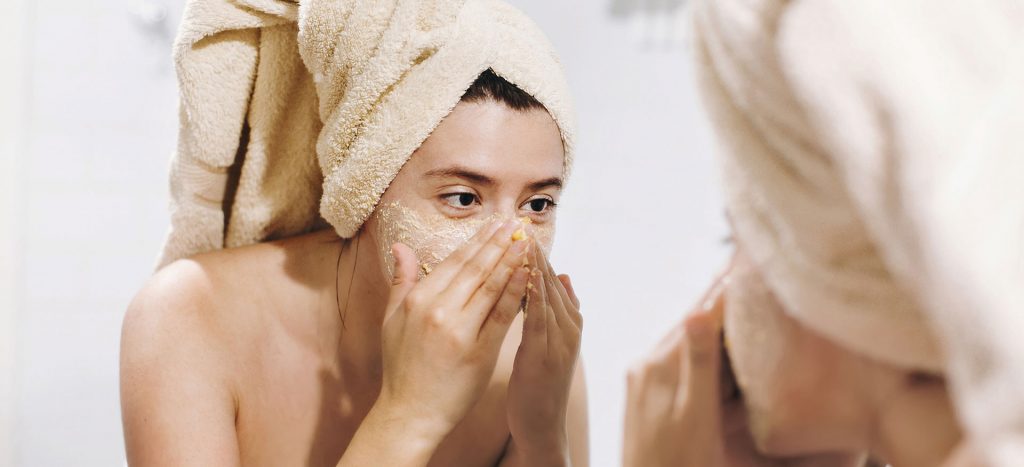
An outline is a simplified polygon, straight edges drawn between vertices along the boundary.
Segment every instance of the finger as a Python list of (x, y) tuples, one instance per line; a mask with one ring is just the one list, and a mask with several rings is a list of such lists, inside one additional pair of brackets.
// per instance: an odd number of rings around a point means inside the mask
[[(546, 305), (541, 294), (541, 284), (540, 275), (531, 265), (526, 295), (527, 297), (526, 313), (523, 330), (522, 346), (526, 348), (537, 349), (546, 353), (546, 332), (547, 328)], [(528, 255), (530, 265), (537, 264), (536, 249), (531, 249)]]
[(492, 342), (500, 348), (509, 328), (522, 306), (522, 302), (529, 279), (529, 269), (521, 266), (515, 268), (501, 296), (480, 328), (479, 339), (488, 342)]
[(388, 299), (389, 307), (386, 311), (385, 316), (389, 316), (402, 303), (406, 296), (412, 288), (416, 286), (419, 278), (418, 273), (418, 261), (415, 254), (409, 246), (399, 243), (395, 243), (392, 247), (392, 255), (394, 259), (394, 273)]
[(555, 318), (555, 322), (560, 330), (580, 330), (575, 317), (573, 314), (576, 310), (572, 309), (572, 302), (569, 298), (561, 282), (556, 275), (551, 264), (546, 257), (543, 257), (542, 264), (545, 281), (546, 290), (549, 297), (548, 301), (552, 308), (553, 314)]
[(547, 346), (546, 356), (551, 349), (556, 349), (560, 347), (560, 343), (561, 335), (555, 312), (555, 307), (553, 303), (553, 291), (549, 289), (548, 282), (548, 276), (544, 267), (545, 259), (543, 253), (538, 246), (535, 251), (537, 258), (537, 263), (539, 266), (535, 269), (535, 273), (538, 279), (538, 301), (543, 310), (542, 312), (545, 318), (545, 338)]
[(708, 438), (695, 441), (714, 442), (712, 435), (719, 436), (721, 432), (721, 408), (720, 385), (721, 359), (721, 311), (723, 304), (721, 288), (717, 282), (705, 299), (700, 309), (693, 313), (684, 321), (685, 339), (683, 350), (680, 388), (674, 406), (682, 419), (688, 423), (711, 424), (706, 428), (693, 434)]
[[(487, 320), (497, 304), (502, 298), (515, 271), (522, 269), (521, 265), (523, 256), (529, 247), (530, 240), (514, 241), (512, 246), (506, 250), (504, 255), (500, 259), (498, 264), (492, 268), (491, 272), (484, 282), (473, 293), (465, 307), (465, 315), (462, 319), (469, 326), (474, 326), (478, 330)], [(518, 311), (518, 306), (512, 311), (513, 315)]]
[(505, 221), (497, 220), (482, 228), (468, 241), (455, 250), (436, 266), (424, 282), (430, 295), (438, 295), (447, 288), (450, 283), (462, 268), (464, 264), (474, 257), (483, 245), (492, 240), (500, 229), (505, 226)]
[(580, 302), (574, 290), (571, 280), (570, 275), (562, 274), (558, 276), (560, 281), (565, 289), (574, 307), (578, 309), (580, 308)]
[[(461, 267), (442, 293), (442, 299), (449, 303), (455, 304), (461, 308), (468, 304), (475, 293), (484, 283), (506, 255), (510, 248), (514, 243), (518, 244), (516, 254), (524, 252), (527, 245), (512, 239), (512, 233), (522, 225), (516, 220), (509, 220), (499, 228), (493, 236), (485, 242), (469, 260), (463, 263)], [(504, 283), (493, 295), (495, 301), (504, 287)], [(485, 308), (490, 309), (494, 302), (493, 301)]]

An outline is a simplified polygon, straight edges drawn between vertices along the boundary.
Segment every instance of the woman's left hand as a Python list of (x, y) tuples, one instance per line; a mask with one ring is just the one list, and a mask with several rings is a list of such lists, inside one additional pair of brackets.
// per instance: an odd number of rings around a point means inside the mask
[(556, 276), (550, 264), (538, 246), (534, 244), (530, 253), (529, 264), (537, 267), (532, 271), (521, 343), (514, 362), (507, 393), (507, 415), (511, 438), (511, 449), (515, 449), (517, 457), (530, 466), (569, 465), (569, 448), (566, 428), (567, 406), (581, 342), (582, 316), (579, 311), (579, 303), (567, 275)]

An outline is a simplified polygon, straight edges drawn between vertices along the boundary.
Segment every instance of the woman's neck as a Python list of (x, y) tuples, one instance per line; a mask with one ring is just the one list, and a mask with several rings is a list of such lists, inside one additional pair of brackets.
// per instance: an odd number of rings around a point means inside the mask
[(389, 281), (385, 280), (379, 254), (373, 240), (365, 237), (361, 232), (351, 239), (342, 240), (336, 263), (336, 283), (330, 292), (336, 295), (332, 309), (338, 318), (335, 322), (339, 329), (337, 351), (338, 362), (356, 366), (360, 372), (364, 371), (372, 375), (379, 375), (380, 370), (381, 332), (390, 286)]
[(872, 452), (891, 464), (902, 467), (933, 466), (942, 465), (959, 441), (961, 434), (945, 384), (941, 378), (919, 375), (903, 375), (895, 387), (878, 406), (872, 446)]

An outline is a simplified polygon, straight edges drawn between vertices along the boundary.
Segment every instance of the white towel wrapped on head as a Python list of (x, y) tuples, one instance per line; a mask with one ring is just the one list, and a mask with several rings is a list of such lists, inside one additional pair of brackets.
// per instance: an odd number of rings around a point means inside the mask
[(779, 0), (697, 0), (694, 13), (702, 91), (720, 141), (728, 208), (737, 236), (787, 310), (797, 320), (848, 349), (897, 366), (944, 373), (948, 377), (957, 410), (969, 436), (994, 466), (1017, 466), (1024, 457), (1024, 295), (1024, 4), (1011, 0), (965, 2), (949, 0), (830, 0), (798, 2)]
[(384, 191), (413, 152), (452, 109), (479, 74), (489, 69), (539, 100), (558, 124), (565, 148), (567, 173), (572, 161), (574, 121), (568, 89), (558, 59), (541, 31), (522, 13), (499, 0), (189, 0), (174, 52), (179, 81), (181, 122), (178, 147), (172, 169), (172, 225), (160, 265), (201, 252), (290, 236), (311, 230), (322, 216), (341, 237), (352, 238), (372, 213)]

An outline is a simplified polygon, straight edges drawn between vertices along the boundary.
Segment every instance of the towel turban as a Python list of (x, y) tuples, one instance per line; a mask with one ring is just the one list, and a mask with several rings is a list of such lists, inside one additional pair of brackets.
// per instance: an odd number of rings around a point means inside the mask
[(542, 102), (562, 132), (566, 174), (572, 164), (574, 121), (569, 94), (558, 58), (540, 29), (520, 11), (498, 0), (306, 0), (189, 0), (174, 49), (180, 92), (180, 139), (171, 169), (172, 220), (160, 265), (197, 253), (290, 236), (311, 230), (323, 217), (341, 237), (352, 237), (373, 212), (381, 196), (413, 152), (454, 107), (475, 79), (488, 68)]

